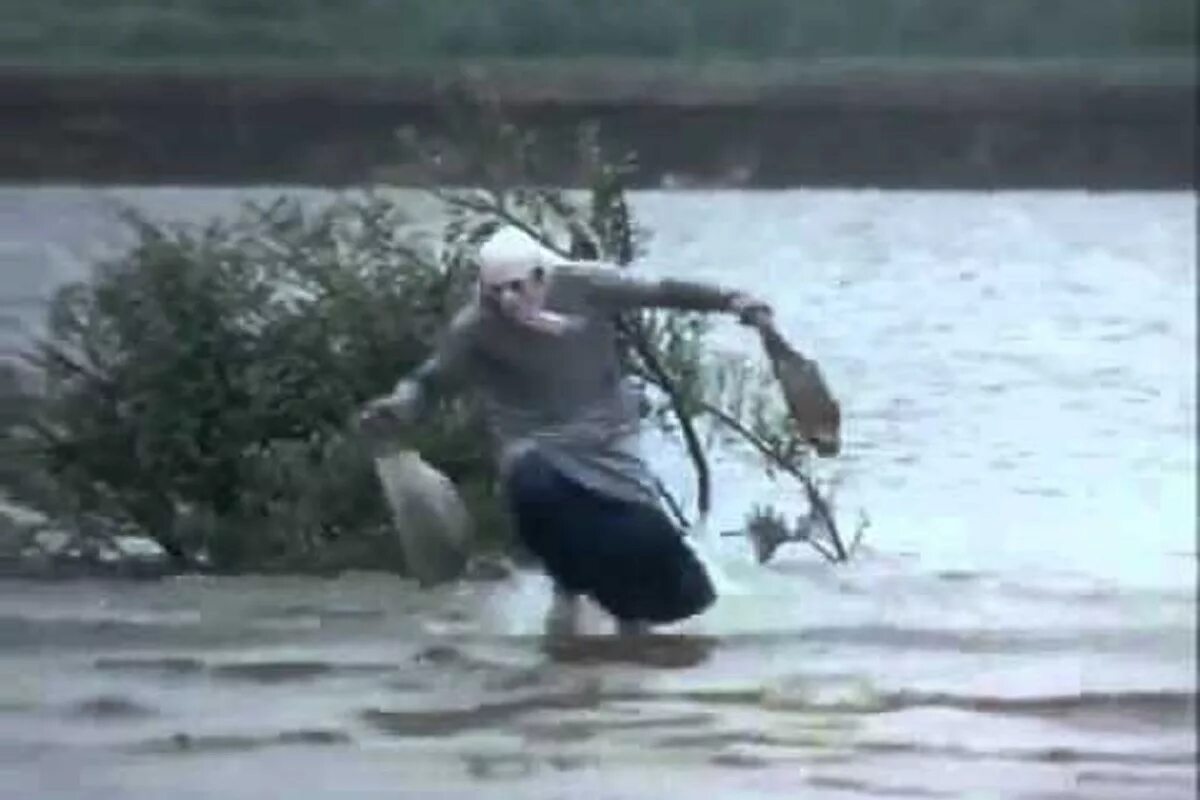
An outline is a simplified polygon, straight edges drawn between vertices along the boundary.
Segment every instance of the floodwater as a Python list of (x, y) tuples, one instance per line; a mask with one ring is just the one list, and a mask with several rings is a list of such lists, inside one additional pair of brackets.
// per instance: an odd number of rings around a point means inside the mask
[[(335, 579), (186, 577), (156, 582), (0, 582), (0, 783), (13, 798), (389, 797), (658, 798), (704, 794), (721, 798), (1191, 798), (1196, 788), (1196, 198), (1194, 194), (796, 192), (639, 193), (636, 210), (654, 233), (646, 273), (721, 280), (771, 298), (788, 337), (820, 361), (845, 407), (839, 509), (848, 528), (862, 510), (870, 519), (863, 551), (852, 565), (828, 566), (794, 545), (759, 567), (744, 542), (726, 537), (705, 544), (723, 596), (706, 616), (654, 637), (620, 644), (591, 609), (580, 640), (552, 645), (538, 634), (548, 590), (535, 573), (423, 591), (392, 576), (356, 574)], [(105, 204), (116, 197), (162, 215), (200, 217), (230, 209), (243, 190), (113, 190), (0, 188), (0, 244), (6, 264), (0, 309), (14, 328), (56, 281), (80, 274), (80, 260), (116, 237)], [(715, 530), (734, 526), (751, 504), (771, 499), (789, 513), (804, 510), (794, 488), (767, 483), (747, 456), (723, 452), (717, 462)], [(676, 449), (653, 446), (652, 459), (679, 494), (688, 496), (686, 461)], [(750, 334), (727, 323), (717, 331), (719, 346), (754, 353)]]

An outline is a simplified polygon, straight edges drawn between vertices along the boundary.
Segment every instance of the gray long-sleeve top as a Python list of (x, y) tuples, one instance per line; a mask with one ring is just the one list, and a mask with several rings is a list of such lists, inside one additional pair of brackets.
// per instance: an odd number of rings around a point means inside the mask
[(620, 370), (614, 314), (638, 308), (667, 308), (695, 311), (730, 311), (735, 292), (702, 284), (670, 280), (645, 281), (628, 278), (610, 266), (558, 267), (549, 273), (545, 308), (578, 317), (584, 324), (559, 336), (525, 328), (475, 300), (458, 313), (432, 356), (401, 383), (404, 411), (411, 416), (420, 412), (431, 393), (460, 381), (471, 384), (483, 397), (489, 424), (496, 439), (501, 475), (505, 475), (517, 456), (533, 447), (568, 477), (606, 496), (656, 505), (660, 502), (655, 480), (640, 455), (638, 444), (639, 415), (635, 396)]

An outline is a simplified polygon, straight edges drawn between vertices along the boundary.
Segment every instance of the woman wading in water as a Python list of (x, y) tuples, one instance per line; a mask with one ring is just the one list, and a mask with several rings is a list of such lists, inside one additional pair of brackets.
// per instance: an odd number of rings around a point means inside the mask
[(431, 394), (465, 383), (480, 391), (497, 448), (501, 478), (518, 537), (546, 570), (556, 589), (546, 628), (549, 633), (574, 632), (579, 596), (589, 596), (615, 619), (622, 633), (682, 620), (705, 611), (717, 597), (708, 574), (662, 507), (656, 481), (638, 451), (640, 420), (635, 397), (620, 369), (614, 314), (632, 309), (657, 308), (738, 314), (743, 322), (770, 312), (768, 305), (745, 294), (693, 282), (633, 280), (607, 264), (560, 259), (521, 231), (506, 227), (480, 247), (478, 293), (454, 318), (432, 357), (398, 383), (392, 394), (369, 403), (361, 416), (364, 424), (412, 424), (426, 411)]

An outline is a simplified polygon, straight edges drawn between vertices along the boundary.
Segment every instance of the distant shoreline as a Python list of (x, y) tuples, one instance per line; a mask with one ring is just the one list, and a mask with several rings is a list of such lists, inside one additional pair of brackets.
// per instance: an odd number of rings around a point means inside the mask
[[(0, 181), (177, 184), (301, 183), (335, 185), (382, 180), (405, 183), (405, 172), (392, 141), (395, 129), (406, 124), (436, 131), (441, 93), (454, 85), (481, 86), (501, 100), (513, 118), (560, 142), (581, 122), (597, 121), (606, 142), (639, 153), (640, 186), (848, 187), (1173, 189), (1195, 187), (1196, 75), (1193, 61), (1164, 62), (857, 62), (769, 63), (515, 62), (428, 65), (405, 72), (312, 77), (285, 70), (236, 75), (227, 72), (61, 71), (0, 66), (0, 110), (7, 132), (0, 139)], [(565, 161), (550, 171), (566, 183), (573, 178)]]

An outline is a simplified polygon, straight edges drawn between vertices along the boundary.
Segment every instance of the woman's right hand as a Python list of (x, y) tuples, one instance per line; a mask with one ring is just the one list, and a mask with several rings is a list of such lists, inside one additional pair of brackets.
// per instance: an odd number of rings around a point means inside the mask
[(395, 436), (401, 428), (411, 425), (416, 419), (421, 396), (420, 386), (414, 381), (403, 380), (399, 383), (391, 394), (372, 400), (365, 405), (358, 416), (357, 423), (360, 430), (369, 436)]
[(772, 324), (773, 310), (769, 303), (751, 295), (739, 292), (732, 297), (730, 304), (730, 309), (738, 318), (741, 324), (751, 327), (759, 327)]

